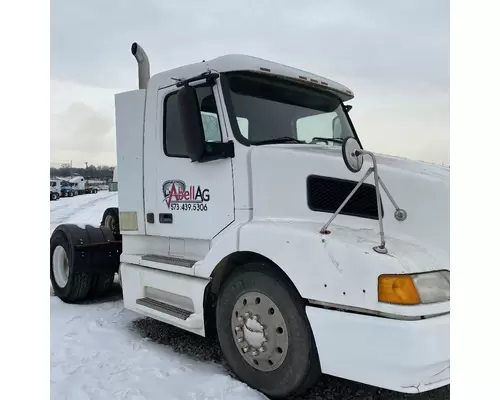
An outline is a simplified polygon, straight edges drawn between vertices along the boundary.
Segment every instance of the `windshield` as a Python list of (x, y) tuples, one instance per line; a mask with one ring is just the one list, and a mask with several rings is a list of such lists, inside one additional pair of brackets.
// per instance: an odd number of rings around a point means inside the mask
[(345, 138), (355, 136), (343, 107), (341, 100), (333, 94), (325, 91), (296, 84), (279, 78), (268, 77), (252, 74), (227, 74), (225, 93), (228, 98), (228, 109), (232, 122), (233, 130), (238, 139), (247, 144), (261, 144), (287, 142), (294, 143), (323, 143), (339, 146)]

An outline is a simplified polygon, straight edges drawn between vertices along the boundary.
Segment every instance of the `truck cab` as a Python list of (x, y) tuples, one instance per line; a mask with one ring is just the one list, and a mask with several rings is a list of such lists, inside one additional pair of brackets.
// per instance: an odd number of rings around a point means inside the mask
[(72, 178), (69, 180), (70, 185), (73, 187), (75, 194), (80, 195), (85, 194), (86, 192), (86, 187), (84, 178), (81, 176), (77, 176)]
[(60, 198), (61, 194), (61, 184), (59, 180), (55, 179), (51, 179), (50, 182), (50, 200), (52, 201), (57, 200)]
[(125, 307), (139, 314), (148, 316), (203, 336), (215, 330), (225, 357), (238, 378), (269, 396), (285, 398), (304, 391), (323, 373), (407, 393), (431, 390), (449, 383), (449, 168), (372, 153), (364, 149), (349, 114), (352, 90), (328, 78), (258, 58), (242, 55), (228, 55), (149, 76), (149, 59), (137, 43), (131, 49), (138, 62), (139, 88), (115, 96), (117, 148), (120, 183), (118, 188), (120, 247), (119, 270)]

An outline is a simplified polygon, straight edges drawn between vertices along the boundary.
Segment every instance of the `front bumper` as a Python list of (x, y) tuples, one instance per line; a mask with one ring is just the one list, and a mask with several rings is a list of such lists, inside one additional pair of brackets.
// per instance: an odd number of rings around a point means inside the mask
[(307, 306), (306, 310), (316, 343), (323, 373), (342, 378), (404, 393), (417, 393), (431, 390), (450, 384), (450, 369), (449, 314), (422, 320), (412, 321), (397, 320), (329, 310)]

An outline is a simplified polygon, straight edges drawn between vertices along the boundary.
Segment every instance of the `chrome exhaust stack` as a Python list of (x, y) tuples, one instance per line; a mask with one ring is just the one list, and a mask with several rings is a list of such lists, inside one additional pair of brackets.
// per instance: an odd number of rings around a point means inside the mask
[(134, 42), (131, 47), (132, 55), (136, 58), (138, 66), (138, 77), (139, 89), (147, 89), (147, 84), (150, 78), (150, 67), (149, 60), (143, 48), (138, 44)]

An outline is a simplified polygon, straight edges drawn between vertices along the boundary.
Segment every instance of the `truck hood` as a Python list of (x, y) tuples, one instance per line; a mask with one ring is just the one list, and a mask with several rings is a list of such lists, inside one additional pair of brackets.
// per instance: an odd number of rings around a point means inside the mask
[[(409, 217), (403, 222), (398, 222), (394, 217), (394, 208), (383, 190), (381, 194), (384, 211), (384, 230), (388, 245), (392, 242), (394, 252), (401, 253), (398, 257), (411, 259), (413, 254), (418, 254), (420, 259), (424, 253), (438, 260), (434, 265), (449, 268), (449, 197), (450, 189), (449, 180), (450, 172), (449, 168), (407, 159), (376, 154), (380, 176), (399, 206), (407, 211)], [(340, 147), (317, 145), (280, 144), (274, 145), (252, 147), (249, 153), (252, 174), (251, 179), (251, 204), (254, 220), (267, 220), (271, 219), (315, 223), (320, 228), (333, 213), (316, 212), (309, 208), (307, 196), (307, 178), (311, 175), (337, 178), (358, 182), (372, 165), (371, 159), (366, 156), (363, 168), (359, 173), (352, 173), (345, 167)], [(362, 235), (368, 244), (379, 241), (378, 220), (343, 215), (339, 215), (329, 228), (333, 235), (340, 234), (345, 229), (352, 230), (356, 236)], [(374, 184), (373, 173), (365, 183)]]

